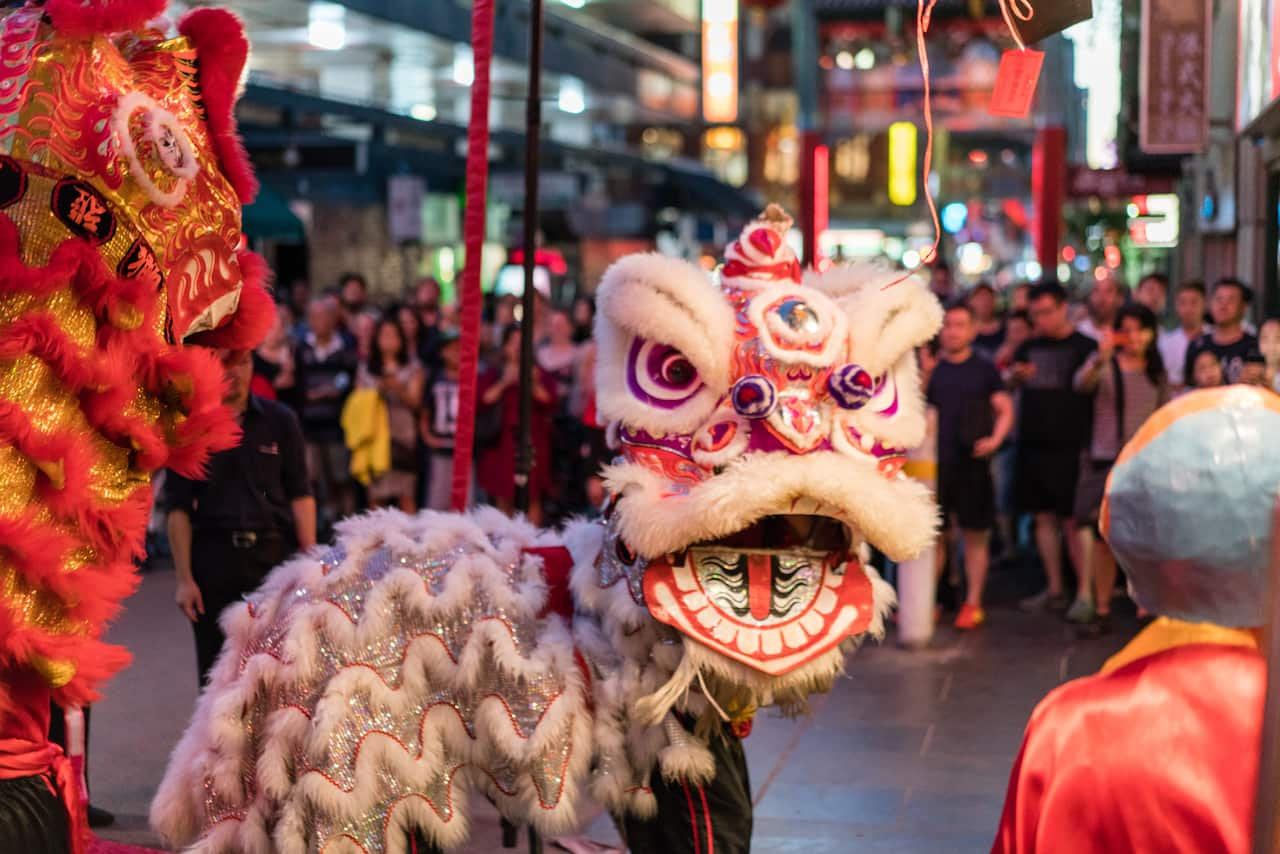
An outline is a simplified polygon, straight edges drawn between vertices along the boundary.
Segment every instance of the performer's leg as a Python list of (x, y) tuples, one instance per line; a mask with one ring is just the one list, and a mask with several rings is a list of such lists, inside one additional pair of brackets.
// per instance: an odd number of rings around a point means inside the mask
[(716, 775), (710, 782), (701, 786), (680, 781), (671, 783), (657, 777), (652, 786), (659, 810), (655, 816), (646, 820), (628, 818), (625, 823), (626, 842), (632, 854), (749, 854), (752, 828), (752, 806), (749, 777), (741, 740), (726, 732), (723, 738), (713, 738), (709, 747), (715, 758)]
[(408, 850), (408, 854), (443, 854), (442, 849), (427, 841), (423, 835), (415, 834), (410, 837), (410, 844)]
[(27, 854), (66, 854), (69, 850), (69, 821), (64, 805), (54, 793), (52, 782), (48, 776), (41, 775), (4, 780), (0, 780), (0, 850), (7, 852), (23, 852)]
[[(26, 776), (0, 779), (0, 852), (31, 852), (35, 854), (64, 854), (69, 850), (70, 821), (65, 804), (57, 791), (52, 767), (46, 767)], [(39, 769), (47, 755), (51, 705), (49, 691), (43, 679), (30, 670), (9, 670), (0, 668), (0, 682), (7, 692), (4, 707), (0, 709), (0, 738), (0, 767), (21, 773), (24, 768)]]
[(226, 639), (217, 621), (223, 610), (240, 598), (242, 586), (240, 580), (246, 555), (243, 550), (238, 550), (216, 540), (205, 540), (193, 548), (192, 563), (193, 576), (200, 589), (204, 612), (198, 615), (193, 625), (195, 639), (199, 685), (202, 689), (207, 683), (210, 672)]
[[(49, 740), (60, 747), (69, 757), (73, 752), (73, 746), (68, 742), (67, 725), (67, 710), (51, 700), (50, 705), (50, 715)], [(86, 705), (81, 708), (83, 723), (83, 776), (85, 781), (86, 795), (88, 791), (91, 706)]]
[(195, 580), (200, 589), (204, 611), (193, 624), (200, 687), (204, 687), (225, 641), (218, 619), (222, 612), (257, 587), (268, 572), (292, 550), (293, 544), (278, 540), (263, 541), (252, 549), (237, 549), (216, 539), (201, 539), (193, 550), (192, 569)]

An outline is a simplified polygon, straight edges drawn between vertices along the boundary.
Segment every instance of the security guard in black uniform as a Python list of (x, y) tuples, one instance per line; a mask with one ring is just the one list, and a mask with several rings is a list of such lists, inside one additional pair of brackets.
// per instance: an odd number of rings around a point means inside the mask
[(168, 471), (163, 489), (168, 531), (177, 577), (176, 603), (193, 623), (200, 681), (204, 685), (225, 639), (217, 621), (221, 611), (258, 587), (269, 571), (298, 549), (314, 546), (316, 534), (316, 510), (305, 463), (305, 442), (298, 419), (288, 407), (248, 393), (252, 372), (251, 352), (243, 350), (219, 350), (230, 387), (225, 401), (238, 415), (243, 434), (238, 446), (212, 456), (205, 481), (193, 481)]

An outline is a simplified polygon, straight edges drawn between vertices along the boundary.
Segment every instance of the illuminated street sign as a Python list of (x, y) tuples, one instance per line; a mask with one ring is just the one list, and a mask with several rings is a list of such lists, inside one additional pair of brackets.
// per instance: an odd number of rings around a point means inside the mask
[(738, 111), (738, 0), (702, 0), (702, 55), (703, 119), (710, 123), (731, 123), (737, 120)]
[(1127, 208), (1129, 236), (1135, 245), (1143, 247), (1172, 247), (1177, 245), (1179, 234), (1179, 200), (1177, 195), (1172, 193), (1135, 196)]
[(890, 201), (896, 206), (909, 206), (915, 203), (917, 196), (916, 167), (917, 159), (917, 127), (911, 122), (895, 122), (890, 126), (888, 134), (889, 164), (889, 181), (888, 192)]

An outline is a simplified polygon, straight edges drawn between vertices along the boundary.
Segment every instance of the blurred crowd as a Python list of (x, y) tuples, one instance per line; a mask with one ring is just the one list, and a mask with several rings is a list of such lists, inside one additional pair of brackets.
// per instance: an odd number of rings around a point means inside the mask
[[(957, 609), (955, 624), (965, 630), (982, 624), (985, 580), (991, 562), (1026, 557), (1042, 566), (1046, 585), (1023, 606), (1059, 612), (1092, 632), (1107, 631), (1118, 572), (1097, 526), (1106, 477), (1122, 447), (1154, 409), (1187, 389), (1240, 382), (1280, 389), (1280, 319), (1268, 319), (1256, 329), (1247, 321), (1253, 293), (1238, 280), (1172, 283), (1160, 273), (1144, 276), (1132, 290), (1117, 277), (1105, 277), (1075, 296), (1055, 283), (1019, 284), (1001, 293), (985, 281), (963, 290), (943, 265), (933, 270), (931, 287), (947, 309), (942, 334), (919, 354), (936, 433), (938, 499), (946, 520), (937, 569)], [(341, 517), (372, 507), (449, 509), (459, 393), (458, 310), (432, 278), (421, 279), (402, 303), (373, 305), (363, 276), (352, 272), (325, 291), (295, 283), (278, 309), (277, 324), (253, 357), (252, 391), (293, 408), (301, 423), (321, 536)], [(594, 407), (593, 303), (586, 297), (558, 308), (539, 292), (532, 324), (536, 345), (529, 519), (541, 525), (597, 508), (604, 497), (598, 471), (607, 458), (606, 441)], [(516, 297), (488, 297), (484, 308), (471, 499), (513, 511), (519, 396), (520, 307)], [(390, 458), (377, 466), (359, 450), (380, 433), (390, 444)]]
[[(363, 275), (349, 272), (334, 287), (316, 292), (305, 281), (294, 284), (278, 307), (276, 324), (253, 356), (252, 392), (293, 408), (301, 422), (322, 537), (336, 520), (363, 509), (392, 505), (411, 513), (420, 508), (448, 510), (451, 495), (453, 447), (457, 429), (459, 394), (459, 315), (456, 303), (442, 301), (442, 289), (432, 277), (419, 280), (402, 303), (374, 305)], [(603, 496), (597, 476), (604, 452), (604, 432), (594, 416), (592, 302), (584, 297), (568, 308), (557, 308), (539, 291), (532, 320), (536, 360), (532, 423), (533, 467), (529, 483), (531, 520), (540, 525), (598, 506)], [(487, 298), (482, 325), (472, 498), (512, 512), (515, 497), (515, 446), (519, 413), (520, 301), (510, 295)], [(360, 456), (365, 438), (381, 433), (390, 440), (390, 465)]]
[(1245, 283), (1225, 277), (1209, 288), (1197, 281), (1173, 283), (1161, 273), (1144, 276), (1131, 291), (1118, 277), (1104, 277), (1076, 299), (1056, 282), (1017, 285), (1002, 295), (985, 282), (964, 290), (954, 287), (946, 268), (934, 271), (932, 288), (947, 309), (940, 337), (920, 353), (937, 448), (937, 491), (945, 525), (936, 555), (943, 599), (957, 604), (956, 627), (971, 630), (984, 622), (983, 595), (989, 562), (1028, 556), (1044, 570), (1044, 590), (1021, 602), (1024, 609), (1057, 612), (1092, 635), (1109, 631), (1112, 602), (1122, 597), (1116, 564), (1098, 528), (1104, 485), (1122, 447), (1157, 408), (1186, 390), (1235, 383), (1259, 384), (1280, 392), (1280, 319), (1268, 318), (1256, 329), (1248, 320), (1253, 293)]

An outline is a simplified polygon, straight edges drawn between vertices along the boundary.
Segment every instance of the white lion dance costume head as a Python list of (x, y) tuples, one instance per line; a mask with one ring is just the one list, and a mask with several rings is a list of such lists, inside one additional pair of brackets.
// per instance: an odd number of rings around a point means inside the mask
[(940, 326), (940, 307), (917, 282), (882, 268), (839, 267), (805, 278), (782, 236), (791, 222), (773, 206), (729, 247), (718, 284), (690, 263), (650, 254), (624, 258), (608, 271), (598, 291), (599, 407), (619, 456), (604, 472), (610, 497), (603, 521), (571, 523), (564, 532), (543, 532), (485, 509), (463, 516), (380, 512), (345, 522), (334, 547), (279, 567), (253, 599), (224, 616), (230, 640), (153, 806), (152, 823), (172, 842), (211, 851), (405, 851), (414, 833), (445, 849), (465, 841), (469, 792), (481, 791), (510, 819), (554, 834), (574, 827), (582, 798), (592, 796), (618, 816), (652, 816), (659, 807), (653, 788), (665, 779), (708, 784), (717, 774), (714, 741), (741, 730), (760, 706), (796, 710), (841, 672), (845, 655), (864, 635), (879, 636), (894, 593), (859, 557), (867, 543), (900, 560), (930, 543), (937, 515), (927, 490), (901, 473), (905, 450), (923, 439), (925, 420), (914, 353)]

